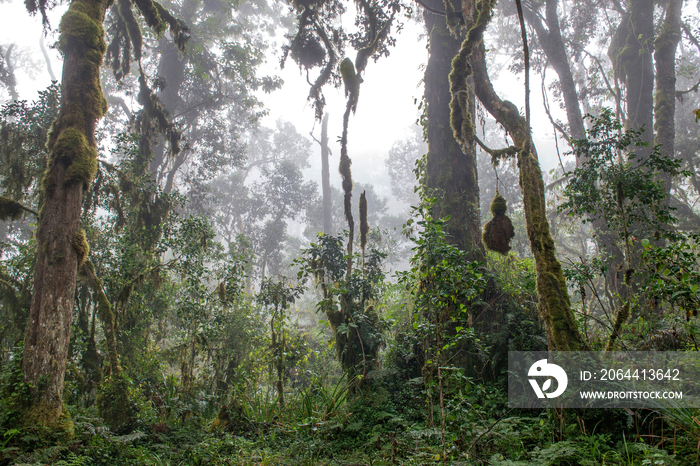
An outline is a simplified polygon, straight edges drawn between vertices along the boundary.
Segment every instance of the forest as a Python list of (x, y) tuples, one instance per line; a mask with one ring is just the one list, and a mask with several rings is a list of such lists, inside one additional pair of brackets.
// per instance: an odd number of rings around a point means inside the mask
[[(509, 407), (508, 362), (511, 351), (698, 352), (700, 295), (700, 2), (675, 0), (157, 0), (0, 0), (0, 11), (20, 3), (22, 19), (3, 12), (0, 63), (0, 465), (544, 465), (700, 465), (700, 409), (670, 400), (657, 408), (575, 409)], [(41, 32), (40, 55), (21, 41), (27, 20)], [(399, 88), (401, 104), (387, 96)]]

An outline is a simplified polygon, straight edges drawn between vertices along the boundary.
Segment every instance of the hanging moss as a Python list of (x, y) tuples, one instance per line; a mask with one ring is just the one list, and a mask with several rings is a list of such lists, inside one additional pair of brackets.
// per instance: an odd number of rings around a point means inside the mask
[(515, 235), (514, 228), (510, 219), (505, 213), (507, 210), (507, 204), (505, 199), (497, 192), (491, 204), (491, 210), (493, 217), (490, 221), (485, 224), (482, 236), (482, 240), (484, 244), (488, 249), (506, 255), (510, 250), (510, 241)]
[(9, 198), (0, 195), (0, 220), (16, 220), (21, 217), (23, 208), (19, 203)]
[[(123, 21), (130, 42), (133, 46), (135, 60), (140, 63), (142, 51), (142, 43), (143, 41), (140, 27), (133, 13), (131, 6), (131, 2), (128, 0), (119, 0), (117, 4), (118, 8), (117, 8), (119, 15)], [(159, 23), (160, 25), (160, 19), (158, 16)], [(155, 13), (157, 16), (157, 11)]]
[(148, 26), (154, 29), (158, 33), (163, 32), (166, 26), (161, 17), (158, 7), (156, 6), (156, 2), (149, 0), (136, 0), (135, 2), (145, 19)]
[(114, 327), (114, 316), (112, 312), (111, 303), (110, 303), (102, 289), (102, 283), (100, 279), (96, 278), (95, 281), (95, 288), (98, 307), (98, 312), (100, 316), (101, 320), (105, 321), (112, 327)]
[(84, 263), (86, 259), (89, 254), (90, 249), (86, 239), (85, 231), (81, 228), (75, 235), (72, 242), (72, 248), (76, 251), (77, 255), (78, 262), (78, 266), (80, 266)]
[(339, 70), (345, 85), (345, 94), (348, 99), (350, 107), (354, 113), (356, 110), (357, 103), (359, 99), (360, 80), (358, 75), (356, 73), (354, 64), (349, 58), (345, 58), (339, 65)]
[[(387, 37), (394, 17), (394, 12), (392, 15), (385, 23), (379, 32), (374, 33), (374, 37), (371, 38), (369, 45), (359, 50), (356, 57), (355, 65), (356, 71), (358, 75), (364, 71), (368, 63), (369, 58), (379, 50), (379, 47)], [(370, 21), (370, 29), (376, 32), (377, 26), (377, 18), (375, 9), (370, 7), (368, 3), (362, 2), (366, 6), (365, 10)]]
[[(180, 51), (184, 53), (186, 44), (190, 37), (190, 31), (183, 21), (179, 20), (174, 17), (158, 2), (150, 2), (155, 6), (161, 19), (168, 25), (169, 30), (173, 36), (173, 40)], [(139, 9), (143, 12), (141, 8), (141, 0), (136, 0), (137, 5), (139, 5)], [(149, 26), (156, 27), (151, 24), (149, 21)], [(157, 26), (155, 30), (160, 30)]]

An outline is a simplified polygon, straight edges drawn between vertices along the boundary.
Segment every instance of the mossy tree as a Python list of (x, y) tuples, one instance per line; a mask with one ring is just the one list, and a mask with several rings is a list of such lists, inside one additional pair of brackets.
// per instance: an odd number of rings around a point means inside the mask
[(502, 100), (495, 92), (487, 71), (483, 34), (492, 17), (494, 3), (489, 0), (462, 0), (462, 12), (469, 30), (458, 54), (453, 61), (450, 82), (453, 101), (451, 120), (456, 135), (463, 140), (475, 139), (474, 123), (470, 116), (467, 90), (469, 86), (467, 79), (472, 76), (476, 95), (485, 108), (506, 130), (514, 142), (510, 152), (516, 152), (525, 213), (527, 233), (536, 265), (540, 313), (545, 323), (551, 348), (561, 351), (571, 351), (583, 349), (584, 344), (575, 322), (561, 265), (555, 254), (555, 248), (547, 220), (543, 180), (535, 147), (531, 139), (529, 123), (511, 102)]
[[(429, 34), (429, 58), (425, 75), (425, 93), (427, 120), (426, 134), (429, 148), (424, 183), (436, 200), (433, 206), (433, 214), (435, 218), (451, 217), (446, 226), (448, 240), (466, 253), (470, 260), (484, 262), (485, 252), (480, 237), (480, 208), (475, 139), (458, 141), (454, 136), (450, 123), (450, 93), (448, 76), (451, 69), (451, 61), (459, 50), (461, 41), (450, 33), (447, 17), (427, 10), (424, 13), (425, 24)], [(469, 111), (473, 118), (474, 110), (474, 98), (471, 96)], [(442, 2), (434, 2), (435, 9), (442, 8)], [(466, 91), (473, 93), (473, 88)]]
[[(261, 89), (268, 92), (281, 87), (281, 80), (273, 76), (260, 76), (259, 69), (268, 46), (259, 31), (280, 27), (280, 18), (284, 16), (281, 3), (261, 1), (244, 7), (234, 0), (211, 1), (185, 0), (172, 4), (173, 11), (186, 22), (191, 31), (187, 49), (183, 52), (177, 44), (164, 38), (160, 38), (149, 63), (157, 68), (157, 79), (153, 86), (164, 111), (171, 116), (172, 129), (153, 127), (145, 114), (137, 114), (138, 130), (142, 137), (142, 152), (144, 167), (158, 182), (166, 193), (192, 191), (191, 205), (200, 200), (194, 194), (206, 189), (202, 185), (227, 169), (239, 167), (243, 164), (246, 132), (255, 127), (259, 118), (264, 114), (263, 106), (252, 91)], [(197, 141), (197, 144), (172, 144), (174, 131), (181, 132), (183, 141)], [(185, 183), (178, 183), (183, 177), (187, 178)]]
[[(34, 287), (26, 332), (22, 368), (25, 379), (32, 387), (30, 405), (23, 421), (27, 425), (55, 425), (64, 416), (63, 387), (78, 267), (83, 263), (89, 250), (80, 226), (83, 198), (97, 170), (97, 143), (95, 137), (95, 126), (107, 109), (107, 103), (103, 95), (100, 82), (100, 70), (107, 47), (103, 27), (106, 9), (112, 4), (107, 0), (73, 0), (60, 23), (59, 48), (64, 56), (61, 92), (60, 110), (48, 136), (48, 163), (41, 185), (40, 215), (37, 236), (38, 248), (35, 271)], [(169, 18), (167, 12), (156, 2), (147, 0), (136, 2), (149, 24), (161, 33), (166, 25), (162, 17)], [(28, 0), (26, 5), (30, 13), (40, 11), (45, 25), (47, 3)], [(132, 30), (132, 40), (137, 41), (136, 30)]]
[(59, 45), (64, 57), (60, 110), (48, 138), (49, 162), (42, 184), (42, 201), (37, 236), (38, 248), (33, 293), (26, 335), (22, 367), (25, 379), (33, 385), (31, 406), (25, 419), (27, 424), (51, 425), (58, 421), (63, 411), (62, 396), (76, 279), (81, 253), (73, 246), (80, 235), (80, 216), (84, 192), (90, 184), (97, 168), (95, 125), (107, 109), (100, 85), (100, 68), (106, 47), (102, 25), (108, 2), (99, 0), (74, 0), (61, 21)]
[(16, 46), (14, 43), (4, 47), (0, 47), (0, 85), (6, 87), (9, 92), (11, 100), (16, 101), (18, 100), (18, 95), (16, 87), (17, 83), (15, 72), (15, 64), (12, 56)]

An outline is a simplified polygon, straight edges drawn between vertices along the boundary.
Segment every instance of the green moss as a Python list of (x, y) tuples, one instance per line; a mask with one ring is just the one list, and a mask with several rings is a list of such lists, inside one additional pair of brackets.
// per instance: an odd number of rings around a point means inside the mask
[(663, 128), (671, 123), (675, 110), (675, 102), (673, 98), (669, 99), (666, 92), (661, 90), (657, 90), (654, 95), (654, 114), (655, 118), (654, 125), (654, 129), (657, 134), (657, 137), (662, 128)]
[(7, 219), (16, 220), (21, 217), (23, 209), (19, 203), (9, 198), (0, 195), (0, 220), (9, 220)]
[(474, 25), (468, 32), (458, 54), (452, 61), (452, 70), (449, 75), (450, 90), (452, 97), (450, 104), (450, 124), (458, 141), (463, 145), (473, 143), (474, 125), (470, 115), (471, 101), (471, 94), (468, 90), (467, 80), (472, 73), (469, 59), (473, 50), (483, 39), (483, 33), (491, 19), (493, 4), (490, 0), (482, 0), (476, 4), (477, 14)]
[(66, 171), (64, 183), (67, 185), (77, 184), (82, 182), (85, 189), (87, 189), (97, 171), (97, 154), (96, 149), (92, 147), (88, 147), (87, 150), (81, 153), (81, 157), (73, 161), (73, 162)]
[[(166, 25), (160, 13), (159, 5), (155, 2), (151, 0), (135, 0), (149, 27), (154, 28), (157, 33), (162, 33), (165, 29)], [(129, 1), (123, 3), (129, 4)]]
[(59, 28), (60, 32), (59, 49), (65, 53), (67, 49), (72, 48), (96, 49), (104, 54), (106, 47), (104, 40), (104, 31), (102, 25), (93, 20), (90, 16), (88, 7), (84, 3), (76, 2), (72, 2), (70, 8), (63, 16)]
[[(134, 16), (131, 6), (131, 1), (127, 0), (118, 0), (117, 5), (118, 6), (117, 10), (126, 27), (126, 31), (130, 41), (133, 46), (134, 56), (137, 62), (141, 62), (142, 44), (142, 36), (139, 24)], [(158, 28), (164, 26), (161, 20), (156, 8), (149, 2), (153, 8), (145, 14), (153, 15)]]
[(353, 182), (352, 184), (351, 165), (351, 160), (347, 155), (343, 154), (340, 159), (339, 168), (339, 172), (341, 176), (342, 180), (342, 188), (345, 193), (351, 193)]
[(42, 181), (42, 210), (44, 201), (54, 194), (58, 180), (54, 168), (58, 163), (66, 167), (63, 180), (64, 187), (81, 184), (86, 190), (97, 170), (97, 154), (92, 134), (85, 131), (107, 111), (107, 105), (100, 84), (100, 69), (106, 48), (102, 23), (104, 18), (104, 6), (98, 2), (75, 0), (62, 18), (60, 25), (59, 47), (71, 64), (78, 67), (73, 72), (74, 78), (63, 83), (65, 100), (69, 103), (62, 106), (61, 113), (49, 133), (48, 146), (51, 156), (48, 168)]
[(54, 404), (45, 401), (41, 401), (34, 404), (25, 411), (21, 421), (21, 426), (29, 431), (36, 431), (37, 428), (45, 427), (49, 430), (40, 433), (44, 434), (48, 434), (52, 436), (59, 436), (70, 439), (74, 437), (74, 425), (65, 404), (58, 410)]
[(94, 265), (91, 261), (86, 259), (86, 261), (85, 263), (87, 267), (91, 273), (92, 276), (95, 276), (95, 269)]
[(78, 260), (78, 266), (80, 266), (84, 263), (86, 259), (89, 254), (90, 249), (86, 239), (85, 233), (82, 227), (75, 235), (72, 242), (72, 248), (76, 251)]
[(360, 196), (359, 203), (360, 225), (360, 245), (363, 252), (367, 243), (367, 235), (369, 231), (369, 227), (367, 219), (368, 208), (367, 203), (366, 197), (366, 193), (367, 192), (363, 191)]
[(74, 127), (69, 127), (60, 132), (52, 149), (53, 161), (59, 161), (68, 167), (65, 173), (64, 185), (68, 186), (79, 183), (83, 183), (85, 188), (89, 185), (93, 177), (97, 170), (97, 154), (96, 149), (90, 146), (83, 132)]

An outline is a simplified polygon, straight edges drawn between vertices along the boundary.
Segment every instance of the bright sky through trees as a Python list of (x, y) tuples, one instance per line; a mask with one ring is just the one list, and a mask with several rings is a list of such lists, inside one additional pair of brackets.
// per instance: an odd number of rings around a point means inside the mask
[[(384, 195), (389, 195), (388, 176), (383, 162), (394, 141), (407, 137), (409, 128), (417, 120), (419, 113), (415, 99), (419, 102), (423, 92), (423, 68), (427, 59), (426, 40), (422, 24), (407, 22), (389, 56), (367, 66), (356, 115), (351, 119), (349, 148), (353, 161), (353, 170), (360, 176), (366, 176), (373, 182), (386, 182), (386, 186), (375, 186)], [(302, 135), (307, 135), (314, 128), (313, 109), (306, 99), (309, 88), (305, 74), (289, 59), (284, 69), (280, 70), (279, 59), (284, 38), (280, 35), (276, 39), (277, 46), (261, 69), (261, 74), (281, 76), (285, 83), (282, 89), (261, 97), (270, 112), (263, 124), (273, 127), (276, 119), (291, 121)], [(35, 63), (34, 73), (29, 74), (23, 69), (18, 71), (18, 90), (21, 99), (34, 100), (37, 91), (45, 88), (51, 81), (39, 48), (41, 26), (40, 17), (30, 17), (21, 1), (13, 0), (0, 5), (0, 44), (17, 43)], [(538, 77), (534, 78), (531, 93), (531, 105), (533, 112), (533, 133), (535, 142), (540, 149), (540, 161), (545, 172), (558, 165), (551, 127), (542, 108)], [(340, 150), (337, 140), (341, 131), (341, 116), (345, 106), (345, 97), (341, 88), (326, 90), (327, 110), (331, 114), (330, 143), (334, 154), (339, 154)], [(500, 93), (524, 109), (524, 91), (521, 77), (514, 77), (506, 68), (506, 62), (498, 79), (494, 81)], [(56, 41), (56, 30), (64, 8), (59, 6), (50, 14), (52, 30), (45, 40), (55, 76), (60, 79), (62, 61), (57, 51), (49, 47)], [(313, 166), (306, 174), (314, 180), (321, 175), (312, 161)], [(332, 175), (334, 185), (339, 185), (339, 177), (334, 169)], [(565, 115), (553, 106), (554, 115), (564, 119)], [(320, 123), (315, 128), (316, 137), (320, 130)], [(352, 16), (347, 15), (346, 23)], [(133, 106), (138, 107), (134, 99)]]

